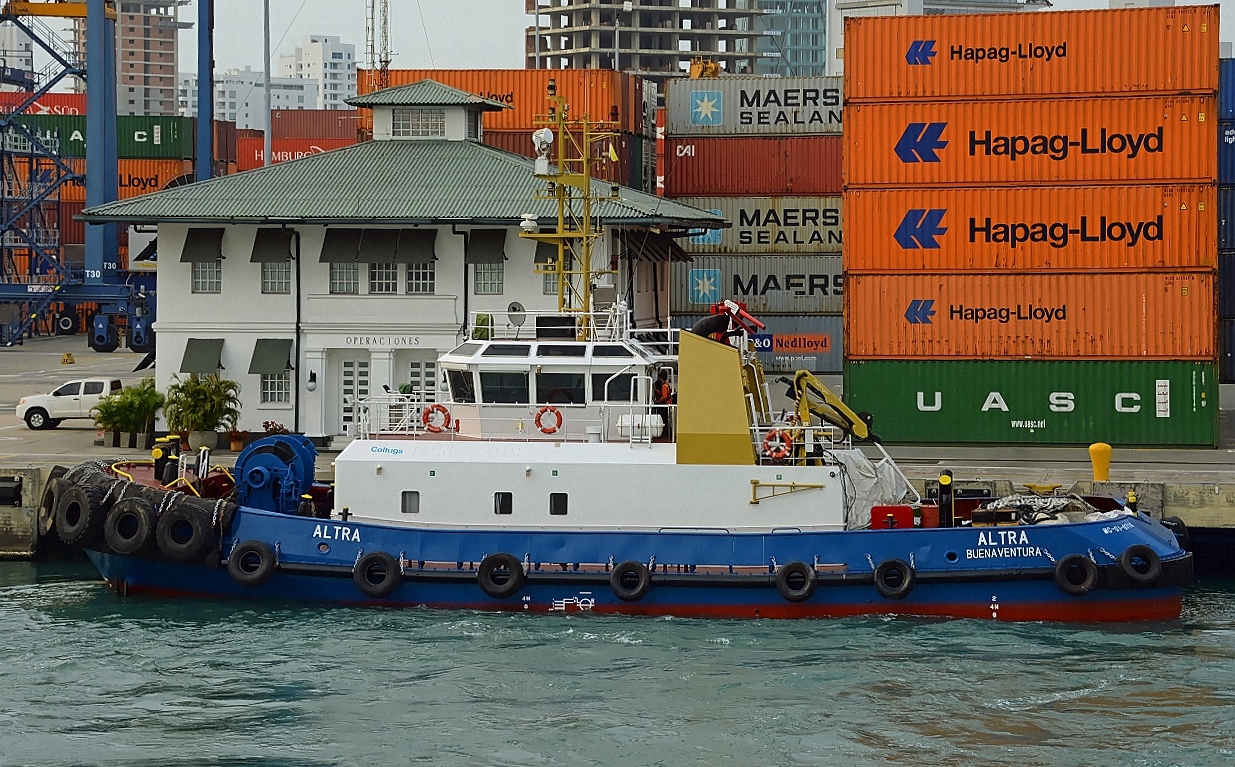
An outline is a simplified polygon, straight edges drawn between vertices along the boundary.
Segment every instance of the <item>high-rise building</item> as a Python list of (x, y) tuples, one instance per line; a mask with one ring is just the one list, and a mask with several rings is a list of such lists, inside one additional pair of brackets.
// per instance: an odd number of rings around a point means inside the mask
[(526, 11), (536, 22), (525, 31), (527, 68), (566, 69), (619, 69), (656, 77), (671, 77), (688, 72), (692, 58), (703, 57), (717, 63), (726, 73), (753, 73), (760, 54), (755, 40), (761, 35), (753, 21), (758, 0), (693, 0), (686, 6), (673, 0), (526, 0)]
[[(213, 115), (215, 119), (235, 122), (237, 128), (265, 130), (270, 120), (264, 106), (264, 73), (247, 67), (243, 69), (232, 68), (223, 73), (215, 73)], [(319, 96), (317, 82), (303, 78), (274, 77), (271, 81), (271, 110), (316, 109)], [(197, 116), (198, 80), (196, 74), (180, 73), (178, 113), (183, 116)]]
[(284, 78), (299, 78), (317, 81), (318, 101), (311, 108), (324, 109), (353, 109), (344, 101), (357, 95), (357, 64), (355, 56), (355, 45), (341, 42), (339, 36), (319, 35), (306, 35), (301, 45), (296, 47), (294, 54), (279, 56), (279, 74)]
[(766, 54), (756, 60), (756, 73), (790, 76), (824, 76), (827, 68), (826, 23), (828, 1), (824, 0), (759, 0), (758, 8), (761, 12), (756, 17), (756, 29), (765, 32), (759, 39), (759, 52)]
[[(117, 114), (122, 115), (177, 115), (177, 111), (178, 30), (191, 28), (192, 23), (179, 21), (178, 9), (188, 4), (189, 0), (121, 0), (117, 4)], [(86, 31), (84, 19), (74, 19), (73, 42), (78, 53), (86, 61)], [(78, 82), (74, 87), (84, 91), (85, 83)]]
[(3, 63), (3, 74), (0, 78), (0, 90), (23, 90), (27, 84), (32, 82), (34, 77), (33, 44), (29, 36), (12, 24), (0, 25), (0, 59)]

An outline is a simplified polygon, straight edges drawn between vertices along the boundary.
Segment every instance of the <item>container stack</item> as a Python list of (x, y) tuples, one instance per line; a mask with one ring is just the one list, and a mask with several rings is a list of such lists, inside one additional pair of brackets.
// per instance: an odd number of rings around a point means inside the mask
[[(272, 163), (278, 163), (356, 144), (358, 140), (360, 110), (274, 110), (271, 114)], [(236, 137), (236, 158), (238, 170), (244, 171), (264, 167), (264, 131), (248, 130)]]
[(1222, 59), (1219, 65), (1219, 90), (1218, 197), (1219, 245), (1217, 286), (1218, 298), (1219, 378), (1221, 383), (1235, 383), (1235, 59)]
[(873, 413), (875, 431), (890, 442), (1216, 445), (1218, 419), (1215, 316), (1217, 165), (1215, 154), (1218, 27), (1216, 6), (1017, 14), (867, 18), (847, 20), (845, 138), (846, 399), (852, 408)]
[[(553, 79), (558, 96), (565, 97), (574, 117), (615, 123), (615, 137), (611, 143), (618, 160), (609, 160), (609, 143), (598, 143), (593, 149), (598, 160), (593, 169), (594, 176), (642, 191), (655, 193), (656, 160), (655, 143), (656, 132), (655, 117), (658, 96), (657, 83), (630, 74), (605, 70), (537, 70), (491, 69), (449, 70), (431, 69), (389, 69), (389, 86), (394, 87), (429, 79), (510, 106), (508, 110), (486, 113), (483, 118), (483, 142), (496, 148), (529, 157), (535, 156), (530, 133), (541, 126), (536, 120), (547, 113), (549, 80)], [(372, 90), (367, 70), (359, 72), (359, 91), (362, 96)], [(372, 127), (363, 122), (372, 118), (369, 110), (362, 110), (362, 129)]]
[(677, 326), (690, 327), (717, 301), (728, 299), (744, 302), (768, 327), (756, 340), (765, 370), (788, 373), (802, 368), (821, 373), (840, 373), (842, 360), (841, 189), (841, 78), (769, 78), (736, 76), (672, 81), (666, 95), (663, 173), (664, 196), (717, 213), (733, 224), (731, 228), (709, 232), (681, 244), (692, 256), (692, 262), (674, 264), (670, 288), (670, 311)]

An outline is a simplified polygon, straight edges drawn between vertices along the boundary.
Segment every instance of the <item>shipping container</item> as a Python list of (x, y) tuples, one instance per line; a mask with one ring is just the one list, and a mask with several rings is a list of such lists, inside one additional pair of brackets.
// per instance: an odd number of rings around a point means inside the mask
[[(118, 165), (118, 199), (127, 199), (163, 189), (170, 185), (182, 183), (186, 175), (191, 179), (193, 172), (193, 160), (152, 159), (120, 159)], [(85, 188), (84, 181), (67, 183), (61, 187), (60, 198), (62, 202), (85, 202)], [(85, 174), (85, 159), (73, 159), (68, 162), (77, 173)]]
[(695, 197), (678, 199), (680, 203), (711, 211), (732, 223), (731, 228), (711, 230), (682, 242), (684, 249), (692, 253), (741, 254), (770, 253), (840, 253), (842, 244), (841, 227), (841, 197)]
[[(60, 240), (62, 244), (85, 244), (85, 222), (74, 219), (81, 214), (85, 206), (84, 201), (61, 201), (60, 206)], [(122, 229), (127, 232), (127, 227)]]
[(1235, 59), (1221, 59), (1219, 63), (1218, 76), (1219, 119), (1224, 120), (1235, 120)]
[[(117, 156), (122, 159), (185, 159), (194, 157), (195, 120), (191, 118), (173, 117), (119, 116), (117, 120)], [(86, 157), (86, 116), (69, 114), (18, 115), (15, 121), (39, 132), (40, 136), (59, 137), (59, 154), (64, 157)]]
[[(26, 107), (24, 113), (28, 115), (48, 114), (55, 115), (85, 115), (87, 110), (85, 93), (68, 93), (50, 92), (40, 96)], [(22, 92), (0, 92), (0, 112), (11, 113), (23, 104), (33, 94)]]
[[(272, 160), (275, 164), (357, 144), (354, 139), (272, 139)], [(264, 167), (264, 138), (250, 139), (250, 138), (237, 139), (237, 170), (244, 171)]]
[(1017, 95), (1049, 97), (1147, 93), (1213, 93), (1218, 87), (1218, 7), (1200, 6), (1038, 13), (889, 16), (846, 19), (844, 37), (846, 99), (852, 103), (957, 98), (970, 99)]
[(351, 108), (342, 110), (308, 109), (286, 110), (275, 110), (271, 112), (272, 139), (350, 139), (354, 144), (357, 136), (361, 111)]
[(1217, 353), (1214, 336), (1215, 304), (1213, 273), (1160, 273), (936, 275), (845, 275), (847, 353), (854, 359), (978, 358), (1124, 358), (1214, 360)]
[(665, 99), (667, 137), (779, 135), (798, 136), (842, 133), (842, 77), (798, 77), (726, 76), (719, 78), (669, 80)]
[(1001, 270), (1138, 271), (1157, 269), (1212, 269), (1216, 266), (1217, 190), (1213, 185), (1175, 186), (1130, 185), (1099, 187), (993, 187), (974, 189), (852, 190), (845, 194), (845, 269), (852, 273), (987, 271)]
[(1235, 250), (1235, 188), (1227, 187), (1220, 187), (1218, 191), (1218, 249), (1223, 250)]
[(1218, 328), (1220, 344), (1219, 373), (1220, 383), (1228, 384), (1235, 383), (1235, 319), (1221, 319), (1218, 324)]
[(1219, 412), (1217, 370), (1213, 363), (1162, 361), (849, 361), (845, 362), (844, 401), (855, 410), (873, 414), (873, 431), (887, 442), (932, 444), (965, 443), (1107, 444), (1137, 446), (1217, 446)]
[[(767, 373), (791, 373), (802, 370), (825, 374), (841, 374), (843, 361), (842, 318), (838, 315), (804, 315), (778, 316), (758, 315), (766, 327), (752, 337), (761, 364)], [(672, 327), (689, 328), (708, 315), (674, 315), (671, 321)]]
[(214, 139), (213, 154), (216, 161), (224, 164), (235, 163), (237, 147), (236, 123), (231, 121), (216, 121), (212, 122), (214, 127)]
[[(617, 130), (644, 134), (642, 95), (636, 95), (636, 76), (607, 70), (465, 69), (389, 69), (389, 83), (392, 88), (428, 79), (510, 106), (512, 109), (484, 113), (483, 122), (485, 130), (533, 130), (539, 126), (536, 120), (548, 112), (547, 90), (550, 79), (554, 79), (558, 95), (566, 99), (572, 117), (617, 122)], [(358, 75), (359, 93), (363, 95), (371, 91), (366, 70), (361, 69)], [(371, 119), (371, 110), (361, 110), (362, 121)], [(650, 138), (653, 126), (648, 126), (647, 131)], [(371, 121), (364, 126), (371, 128)]]
[(845, 188), (880, 186), (967, 185), (995, 183), (1052, 185), (1101, 182), (1216, 182), (1217, 122), (1214, 118), (1214, 97), (1185, 96), (1093, 99), (1062, 99), (851, 105), (846, 109)]
[(1220, 318), (1227, 319), (1235, 319), (1235, 252), (1218, 253), (1218, 271), (1217, 275), (1218, 285), (1218, 313)]
[[(610, 139), (594, 144), (592, 152), (597, 161), (592, 166), (593, 177), (641, 190), (643, 169), (640, 165), (646, 145), (652, 144), (648, 139), (630, 134), (615, 134)], [(483, 144), (529, 158), (536, 157), (529, 131), (495, 131), (485, 130), (483, 134)], [(611, 144), (614, 150), (619, 159), (616, 163), (611, 160), (607, 151)]]
[(720, 137), (675, 138), (666, 140), (666, 197), (783, 195), (840, 195), (842, 187), (842, 136), (818, 136), (814, 137)]
[(834, 255), (728, 255), (724, 256), (695, 256), (691, 262), (672, 264), (670, 291), (670, 309), (672, 313), (691, 314), (706, 312), (711, 305), (727, 299), (743, 302), (758, 318), (770, 314), (841, 314), (843, 307), (842, 257)]
[(1230, 186), (1235, 185), (1235, 121), (1220, 121), (1218, 131), (1219, 136), (1218, 151), (1218, 163), (1217, 178), (1219, 186)]

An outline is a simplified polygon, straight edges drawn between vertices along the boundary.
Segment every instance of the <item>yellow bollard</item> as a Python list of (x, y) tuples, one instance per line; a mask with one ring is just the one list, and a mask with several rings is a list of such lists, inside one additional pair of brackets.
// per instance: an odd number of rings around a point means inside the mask
[(1112, 454), (1112, 449), (1110, 444), (1100, 442), (1089, 445), (1089, 451), (1093, 472), (1094, 481), (1099, 482), (1104, 482), (1109, 481), (1109, 472)]

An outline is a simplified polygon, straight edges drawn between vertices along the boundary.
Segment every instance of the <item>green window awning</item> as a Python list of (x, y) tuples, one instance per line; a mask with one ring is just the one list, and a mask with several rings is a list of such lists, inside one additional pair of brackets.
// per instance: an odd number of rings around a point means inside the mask
[(251, 257), (251, 263), (272, 263), (289, 261), (291, 254), (293, 231), (289, 229), (276, 228), (267, 228), (257, 230)]
[(538, 240), (534, 258), (534, 263), (539, 264), (547, 264), (555, 262), (557, 257), (558, 249), (556, 245), (552, 243)]
[(286, 372), (290, 367), (290, 356), (292, 344), (292, 339), (264, 339), (258, 338), (256, 343), (249, 367), (249, 374), (280, 374)]
[(689, 262), (693, 259), (673, 238), (660, 234), (627, 233), (624, 239), (627, 254), (635, 260), (664, 263), (680, 263)]
[(395, 255), (399, 239), (399, 229), (364, 229), (362, 233), (357, 260), (361, 263), (395, 263)]
[(471, 231), (467, 239), (466, 263), (473, 264), (487, 264), (502, 263), (506, 258), (504, 251), (506, 229), (476, 229)]
[(191, 373), (210, 374), (217, 373), (221, 366), (221, 355), (224, 339), (202, 339), (190, 338), (187, 343), (179, 373)]
[(224, 233), (224, 228), (189, 228), (180, 259), (182, 263), (190, 263), (216, 261), (222, 258), (221, 246)]
[(396, 263), (420, 264), (429, 263), (436, 260), (435, 246), (437, 237), (437, 229), (400, 229), (395, 258)]
[(338, 228), (327, 228), (319, 262), (328, 263), (334, 263), (355, 262), (360, 248), (362, 233), (362, 229)]

